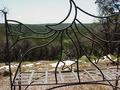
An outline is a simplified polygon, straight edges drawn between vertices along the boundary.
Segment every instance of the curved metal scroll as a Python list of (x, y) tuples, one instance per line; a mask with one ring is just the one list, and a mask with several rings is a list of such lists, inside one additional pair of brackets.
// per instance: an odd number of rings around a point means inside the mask
[[(7, 20), (5, 17), (6, 37), (6, 45), (7, 48), (6, 53), (7, 53), (6, 56), (7, 57), (9, 58), (5, 58), (9, 61), (9, 68), (11, 64), (9, 57), (10, 57), (10, 50), (14, 48), (16, 44), (24, 40), (29, 39), (44, 39), (47, 41), (45, 42), (44, 42), (40, 45), (32, 47), (26, 51), (22, 53), (19, 59), (20, 59), (20, 61), (14, 76), (13, 81), (11, 75), (11, 90), (12, 90), (13, 87), (12, 87), (18, 73), (20, 71), (21, 65), (26, 55), (27, 55), (36, 49), (48, 46), (56, 40), (59, 41), (60, 47), (60, 51), (59, 60), (55, 68), (55, 80), (57, 85), (58, 83), (58, 78), (57, 74), (58, 70), (58, 67), (61, 61), (62, 62), (64, 63), (64, 66), (61, 68), (64, 69), (66, 65), (65, 64), (63, 61), (63, 52), (67, 49), (64, 47), (65, 43), (64, 41), (66, 37), (69, 41), (74, 47), (74, 54), (76, 61), (75, 66), (77, 74), (78, 80), (78, 82), (77, 83), (73, 83), (63, 84), (59, 86), (51, 88), (52, 89), (58, 88), (61, 87), (74, 85), (91, 84), (98, 84), (110, 86), (115, 90), (120, 89), (120, 87), (118, 87), (119, 77), (116, 77), (116, 84), (114, 85), (106, 79), (104, 74), (101, 69), (96, 63), (91, 60), (91, 56), (96, 53), (100, 54), (99, 55), (99, 57), (109, 54), (114, 54), (114, 52), (117, 56), (117, 61), (113, 61), (112, 59), (107, 56), (107, 58), (114, 63), (116, 63), (116, 70), (119, 71), (119, 48), (120, 42), (119, 38), (118, 40), (115, 39), (116, 34), (119, 37), (120, 33), (116, 30), (120, 28), (120, 22), (116, 21), (112, 22), (101, 22), (97, 24), (94, 25), (97, 25), (93, 28), (83, 24), (77, 17), (79, 11), (86, 14), (86, 15), (99, 19), (111, 20), (111, 18), (115, 18), (113, 17), (120, 18), (119, 13), (115, 13), (114, 15), (103, 17), (93, 15), (83, 10), (77, 6), (73, 0), (69, 0), (70, 4), (70, 9), (68, 14), (65, 19), (60, 22), (61, 23), (50, 25), (46, 25), (47, 29), (47, 30), (43, 32), (39, 31), (33, 30), (28, 26), (27, 26), (20, 22), (13, 20)], [(104, 81), (108, 82), (107, 84), (103, 83), (89, 82), (81, 82), (80, 75), (80, 71), (79, 64), (80, 66), (79, 59), (84, 55), (85, 55), (90, 63), (99, 71)], [(82, 41), (81, 43), (81, 38), (83, 38), (88, 41), (91, 46), (91, 47), (88, 51), (84, 46)], [(66, 25), (62, 27), (61, 26), (70, 16), (71, 14), (75, 14), (71, 23)], [(79, 28), (79, 24), (80, 25), (85, 29), (85, 33)], [(95, 30), (97, 26), (101, 27), (99, 31), (99, 29), (95, 31)], [(115, 48), (115, 51), (111, 51), (112, 46), (115, 46), (112, 48)], [(14, 23), (16, 23), (14, 27), (12, 26), (14, 25), (10, 24), (11, 22)], [(94, 32), (99, 32), (101, 35), (98, 35), (98, 34)], [(30, 33), (28, 36), (27, 31), (31, 32)], [(11, 46), (10, 44), (9, 46), (9, 42), (12, 42)], [(102, 37), (100, 36), (103, 35), (105, 37)], [(11, 68), (8, 69), (11, 71)], [(98, 48), (96, 48), (96, 44)], [(109, 26), (113, 25), (112, 26), (112, 27)], [(100, 44), (103, 43), (103, 45)], [(27, 88), (29, 86), (28, 84)], [(109, 31), (108, 29), (109, 27)], [(37, 38), (36, 36), (37, 34)]]
[[(103, 78), (103, 80), (104, 80), (108, 81), (105, 79), (105, 76), (99, 67), (91, 60), (90, 55), (84, 48), (85, 47), (83, 47), (78, 35), (77, 34), (77, 33), (87, 39), (91, 41), (89, 42), (92, 42), (93, 46), (97, 45), (101, 48), (102, 52), (100, 53), (102, 57), (102, 55), (113, 54), (109, 51), (109, 47), (108, 46), (104, 46), (99, 43), (101, 42), (111, 44), (113, 44), (120, 43), (120, 41), (119, 40), (115, 40), (111, 39), (117, 34), (119, 33), (112, 33), (111, 32), (111, 30), (105, 32), (111, 35), (109, 36), (112, 36), (112, 38), (107, 39), (108, 38), (104, 38), (104, 39), (98, 35), (97, 36), (94, 32), (94, 29), (93, 28), (89, 28), (87, 27), (78, 19), (77, 18), (78, 13), (76, 12), (80, 11), (92, 17), (94, 17), (100, 19), (109, 19), (116, 16), (116, 14), (119, 18), (119, 13), (109, 16), (103, 17), (93, 15), (83, 10), (77, 6), (73, 0), (70, 0), (70, 12), (64, 20), (57, 24), (51, 25), (47, 25), (48, 28), (52, 30), (58, 31), (65, 32), (68, 37), (72, 42), (75, 48), (77, 56), (76, 54), (77, 63), (76, 61), (77, 67), (76, 65), (77, 69), (77, 75), (79, 80), (79, 84), (83, 84), (80, 82), (79, 65), (79, 61), (78, 61), (80, 57), (78, 56), (81, 56), (79, 52), (80, 52), (79, 49), (83, 52), (83, 56), (84, 54), (88, 59), (91, 64), (97, 68), (95, 69), (98, 69), (101, 74)], [(58, 27), (67, 20), (70, 14), (72, 14), (71, 10), (72, 10), (71, 8), (75, 9), (75, 13), (73, 21), (66, 27), (62, 28), (56, 28)], [(81, 30), (79, 29), (77, 24), (79, 24), (85, 28), (90, 35), (88, 36), (81, 32)], [(59, 63), (62, 62), (62, 53), (61, 51), (61, 56), (59, 61), (55, 69), (55, 74), (56, 82), (57, 84), (57, 71)], [(69, 33), (71, 30), (73, 34), (74, 32), (74, 35), (77, 41), (78, 45), (78, 47), (76, 44), (73, 39), (70, 35)], [(61, 49), (63, 49), (63, 35), (61, 35)], [(108, 57), (110, 61), (111, 61), (115, 63), (117, 63), (117, 68), (116, 68), (118, 71), (119, 61), (116, 62), (112, 60)], [(118, 88), (117, 86), (113, 86), (112, 83), (111, 84), (108, 80), (109, 85), (113, 87), (114, 89), (114, 87)], [(120, 24), (117, 22), (116, 22), (113, 24), (120, 26)], [(92, 47), (93, 52), (95, 48), (96, 47)], [(69, 86), (69, 84), (67, 85), (62, 85), (65, 86)], [(114, 29), (112, 29), (113, 31), (114, 32)], [(119, 81), (117, 80), (116, 80), (117, 82)], [(117, 28), (119, 27), (114, 27)], [(89, 84), (91, 84), (90, 82)]]

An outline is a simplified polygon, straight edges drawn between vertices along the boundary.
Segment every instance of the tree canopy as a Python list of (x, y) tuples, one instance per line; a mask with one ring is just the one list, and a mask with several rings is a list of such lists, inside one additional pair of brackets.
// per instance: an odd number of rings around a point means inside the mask
[(95, 4), (96, 2), (98, 4), (99, 12), (100, 16), (105, 16), (113, 14), (120, 12), (120, 0), (96, 0)]

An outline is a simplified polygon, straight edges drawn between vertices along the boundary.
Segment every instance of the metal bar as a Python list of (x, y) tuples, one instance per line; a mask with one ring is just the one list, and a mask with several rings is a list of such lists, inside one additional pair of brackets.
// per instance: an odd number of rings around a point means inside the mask
[(44, 84), (47, 84), (48, 82), (48, 71), (46, 69), (45, 74), (45, 79)]
[(28, 81), (28, 85), (29, 84), (33, 81), (32, 80), (34, 74), (34, 71), (32, 71)]
[(107, 69), (115, 74), (117, 74), (119, 77), (120, 73), (118, 71), (112, 70), (108, 68)]
[(74, 70), (72, 70), (72, 74), (73, 74), (76, 80), (79, 80), (76, 73), (75, 74)]
[(108, 73), (104, 73), (104, 76), (108, 78), (110, 80), (111, 80), (113, 79), (109, 76), (113, 76)]
[[(51, 84), (50, 80), (48, 83), (49, 78), (53, 78), (56, 80), (52, 83), (61, 85), (64, 84), (63, 86), (66, 84), (66, 86), (72, 84), (70, 85), (84, 84), (89, 84), (93, 82), (93, 83), (98, 84), (97, 82), (102, 82), (103, 85), (107, 80), (110, 87), (111, 86), (113, 89), (114, 87), (116, 88), (112, 90), (117, 90), (118, 84), (119, 77), (117, 76), (120, 75), (120, 74), (118, 71), (117, 73), (119, 62), (119, 60), (116, 69), (116, 71), (109, 69), (102, 69), (96, 64), (91, 60), (91, 55), (95, 53), (103, 54), (111, 54), (110, 48), (111, 49), (113, 45), (114, 50), (115, 49), (113, 53), (115, 53), (118, 57), (116, 58), (119, 58), (120, 54), (119, 46), (120, 40), (115, 37), (118, 26), (119, 17), (118, 13), (116, 13), (112, 15), (103, 17), (99, 16), (96, 16), (89, 13), (80, 8), (75, 4), (75, 0), (69, 0), (70, 6), (69, 12), (68, 13), (66, 17), (59, 23), (51, 25), (46, 25), (46, 27), (50, 30), (46, 32), (39, 32), (32, 30), (33, 29), (25, 25), (20, 22), (12, 20), (7, 20), (6, 12), (3, 11), (5, 10), (0, 10), (4, 14), (5, 20), (6, 41), (5, 54), (5, 58), (7, 62), (8, 60), (9, 66), (11, 90), (15, 89), (13, 90), (17, 89), (17, 85), (13, 85), (15, 80), (17, 80), (16, 77), (20, 78), (20, 83), (18, 83), (19, 89), (20, 90), (21, 90), (21, 86), (27, 86), (25, 90), (30, 86), (34, 86), (35, 84), (33, 80), (33, 75), (36, 79), (36, 83), (38, 78), (38, 84), (41, 85), (49, 85)], [(47, 70), (43, 73), (43, 75), (36, 78), (34, 71), (29, 74), (24, 74), (19, 77), (17, 75), (19, 70), (21, 69), (21, 65), (24, 58), (26, 56), (31, 52), (36, 49), (40, 48), (45, 47), (51, 44), (54, 41), (59, 39), (57, 38), (60, 38), (59, 43), (60, 45), (60, 49), (58, 57), (59, 57), (59, 60), (55, 68), (54, 74), (55, 77), (49, 77), (50, 75)], [(42, 45), (34, 46), (28, 49), (27, 51), (23, 52), (22, 53), (21, 59), (14, 75), (12, 80), (12, 77), (11, 72), (12, 74), (11, 67), (11, 60), (13, 60), (14, 59), (9, 57), (11, 57), (10, 50), (16, 46), (18, 42), (25, 40), (27, 39), (48, 39), (47, 42), (43, 43)], [(66, 35), (70, 41), (74, 49), (74, 56), (73, 57), (77, 59), (75, 69), (76, 67), (76, 72), (72, 70), (70, 73), (64, 72), (68, 74), (68, 75), (72, 73), (73, 76), (72, 77), (68, 77), (68, 79), (73, 78), (77, 79), (74, 81), (76, 82), (73, 81), (67, 83), (65, 81), (66, 79), (62, 76), (65, 76), (65, 74), (59, 70), (57, 69), (59, 68), (58, 66), (63, 59), (64, 56), (63, 51), (67, 49), (65, 45), (64, 40), (66, 39)], [(99, 26), (99, 28), (104, 30), (103, 33), (100, 31), (101, 32), (98, 36), (99, 32), (97, 33), (93, 32), (95, 28), (88, 27), (79, 20), (77, 19), (78, 11), (80, 11), (92, 17), (108, 20), (107, 21), (106, 23), (100, 22), (99, 24), (103, 25), (101, 26), (103, 27)], [(89, 73), (95, 70), (85, 70), (84, 70), (80, 72), (79, 67), (79, 58), (83, 55), (85, 55), (90, 63), (96, 68), (95, 71), (96, 75), (95, 77), (93, 76), (91, 76), (95, 74)], [(18, 35), (15, 35), (17, 37), (15, 42), (11, 42), (11, 46), (10, 47), (9, 41), (11, 36), (14, 36), (14, 34), (15, 33), (10, 32), (10, 27), (8, 26), (8, 22), (14, 22), (18, 24), (20, 24), (20, 32), (18, 25), (15, 29), (15, 30), (18, 29), (18, 31), (14, 31), (14, 28), (13, 31)], [(38, 36), (41, 34), (45, 34), (41, 37), (22, 36), (23, 33), (24, 35), (24, 29), (22, 32), (22, 28), (21, 25), (30, 31), (34, 34), (39, 34)], [(73, 13), (74, 11), (74, 17), (71, 23), (65, 27), (63, 28), (54, 28), (58, 26), (59, 26), (65, 22)], [(85, 40), (86, 41), (90, 43), (91, 41), (92, 43), (92, 49), (90, 53), (88, 48), (82, 44), (81, 36), (79, 38), (79, 34), (82, 35)], [(80, 75), (81, 73), (85, 73), (88, 77), (92, 79), (92, 81), (88, 80), (84, 81), (86, 82), (81, 82), (80, 79)], [(86, 33), (80, 32), (81, 28), (80, 30), (77, 25), (76, 20), (80, 26), (84, 28)], [(96, 78), (97, 74), (100, 74), (100, 77), (104, 79), (98, 80), (100, 79)], [(93, 47), (98, 44), (97, 49), (98, 47), (101, 48), (97, 50)], [(58, 80), (57, 74), (59, 76), (60, 80), (63, 83), (58, 83), (59, 78)], [(112, 80), (116, 81), (116, 85), (114, 86), (111, 81), (114, 81)], [(102, 33), (104, 35), (102, 36), (106, 35), (106, 37), (101, 37)], [(67, 66), (63, 69), (68, 68), (69, 68), (69, 66)], [(43, 80), (42, 83), (40, 83), (42, 79)], [(104, 45), (102, 44), (101, 46), (101, 43), (104, 43)], [(118, 78), (114, 78), (114, 77), (118, 77)], [(82, 78), (83, 80), (86, 78)], [(113, 17), (114, 15), (116, 18)], [(72, 34), (70, 33), (71, 31), (72, 33)], [(70, 71), (72, 69), (71, 67)], [(21, 80), (22, 77), (23, 80), (22, 80)], [(21, 85), (21, 81), (22, 81), (22, 83)], [(74, 10), (73, 12), (71, 11)], [(109, 22), (110, 19), (110, 24)]]
[(86, 70), (83, 71), (88, 74), (88, 76), (94, 81), (98, 81)]
[(120, 73), (116, 71), (110, 70), (111, 71), (116, 74), (119, 75), (120, 75)]
[(6, 59), (5, 63), (9, 63), (8, 66), (9, 64), (9, 69), (10, 77), (9, 75), (10, 79), (11, 90), (13, 89), (12, 77), (11, 64), (10, 56), (9, 47), (9, 41), (8, 28), (7, 16), (7, 12), (5, 12), (3, 11), (5, 23), (5, 29), (6, 39), (6, 43), (5, 50), (6, 48), (5, 52), (6, 56), (5, 54), (5, 59)]
[[(77, 57), (77, 61), (76, 64), (77, 62), (76, 68), (77, 66), (77, 76), (80, 83), (79, 69), (79, 64), (78, 60), (79, 56), (78, 58), (79, 54), (79, 51), (77, 45), (76, 46), (75, 42), (71, 36), (69, 34), (67, 29), (66, 33), (68, 37), (69, 37), (75, 48)], [(78, 38), (76, 34), (73, 29), (74, 28), (71, 28), (75, 36), (75, 37), (79, 43), (79, 41)]]
[(55, 68), (55, 77), (56, 85), (58, 83), (57, 76), (57, 71), (59, 63), (62, 61), (63, 49), (63, 36), (64, 30), (61, 32), (59, 33), (61, 33), (60, 38), (60, 53), (59, 60)]
[[(54, 41), (56, 38), (57, 40), (58, 35), (59, 37), (60, 32), (58, 32), (57, 37), (56, 35), (53, 39), (52, 37), (52, 40), (51, 40), (45, 44), (40, 46), (37, 46), (33, 47), (26, 51), (22, 57), (23, 59), (24, 57), (24, 56), (30, 52), (35, 49), (44, 47), (48, 45)], [(19, 64), (15, 73), (15, 75), (13, 79), (13, 83), (15, 79), (19, 69), (20, 69), (21, 65), (23, 60), (20, 60)]]
[(64, 79), (62, 74), (60, 70), (58, 71), (59, 73), (59, 75), (62, 83), (64, 83)]

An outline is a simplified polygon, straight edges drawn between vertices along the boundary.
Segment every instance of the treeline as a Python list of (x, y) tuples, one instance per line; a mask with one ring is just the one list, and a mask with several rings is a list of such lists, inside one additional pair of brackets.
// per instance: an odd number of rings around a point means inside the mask
[[(58, 60), (60, 57), (61, 49), (62, 51), (62, 56), (63, 59), (74, 58), (76, 57), (76, 53), (74, 45), (70, 39), (71, 38), (68, 38), (65, 34), (63, 37), (63, 47), (64, 49), (62, 50), (61, 47), (60, 39), (60, 35), (59, 35), (56, 40), (55, 40), (51, 43), (48, 45), (44, 47), (35, 49), (30, 52), (26, 55), (25, 54), (24, 60), (30, 60), (28, 61), (39, 60)], [(27, 39), (23, 40), (15, 44), (13, 48), (10, 49), (9, 53), (9, 57), (11, 60), (12, 61), (19, 61), (21, 54), (23, 54), (27, 52), (27, 51), (33, 47), (43, 45), (43, 44), (48, 42), (51, 40), (47, 39), (48, 40), (44, 39)], [(1, 38), (0, 43), (0, 62), (1, 62), (5, 61), (6, 57), (5, 59), (6, 53), (6, 46), (5, 35), (4, 24), (1, 24), (0, 27), (0, 34)], [(28, 26), (32, 29), (41, 32), (39, 31), (43, 32), (47, 30), (45, 27), (45, 25), (26, 25)], [(27, 36), (31, 35), (31, 32), (27, 29), (25, 27), (21, 27), (23, 28), (22, 30), (27, 34), (23, 34), (23, 36)], [(15, 35), (14, 37), (9, 37), (10, 39), (9, 44), (9, 48), (13, 44), (15, 39), (16, 39)], [(11, 25), (10, 29), (14, 31), (15, 32), (12, 32), (16, 34), (17, 31), (16, 26), (19, 29), (16, 24), (15, 26), (14, 24), (12, 25)], [(75, 38), (73, 33), (70, 31), (69, 30), (69, 35), (72, 36), (73, 40)], [(81, 28), (81, 31), (85, 33), (85, 30), (78, 25), (79, 28)], [(74, 40), (76, 44), (77, 44), (77, 41)], [(67, 25), (69, 24), (64, 24), (64, 26)], [(39, 34), (38, 37), (40, 36)], [(44, 38), (44, 35), (43, 36)], [(81, 39), (82, 41), (82, 38)]]
[[(26, 60), (32, 61), (35, 60), (58, 60), (61, 56), (63, 60), (64, 59), (75, 59), (76, 57), (80, 58), (81, 56), (85, 54), (82, 49), (84, 49), (88, 56), (92, 56), (99, 57), (105, 54), (113, 53), (112, 54), (119, 52), (115, 50), (119, 49), (119, 43), (108, 43), (101, 41), (92, 34), (90, 32), (91, 32), (95, 34), (97, 36), (105, 40), (109, 41), (108, 38), (109, 38), (111, 33), (104, 33), (104, 28), (97, 23), (92, 23), (94, 24), (86, 24), (84, 25), (90, 29), (90, 28), (94, 28), (89, 32), (85, 28), (78, 24), (79, 33), (73, 26), (74, 32), (72, 30), (68, 30), (68, 32), (69, 36), (68, 36), (65, 34), (63, 34), (62, 42), (62, 46), (61, 48), (61, 43), (60, 39), (61, 39), (60, 35), (58, 36), (56, 40), (55, 40), (51, 43), (43, 47), (35, 49), (26, 54), (23, 59)], [(50, 41), (50, 39), (25, 39), (15, 44), (14, 47), (11, 48), (9, 52), (9, 59), (11, 59), (11, 61), (18, 61), (21, 59), (20, 57), (30, 50), (32, 48), (36, 46), (41, 46)], [(0, 26), (0, 62), (6, 62), (6, 50), (5, 33), (4, 26), (2, 23)], [(45, 27), (45, 25), (26, 25), (28, 26), (34, 30), (42, 31), (43, 32), (47, 30)], [(32, 34), (31, 32), (23, 27), (23, 31), (27, 32), (25, 33), (27, 34), (23, 34), (23, 36), (27, 35), (28, 36)], [(16, 38), (16, 36), (14, 36), (9, 42), (9, 46), (11, 46)], [(117, 36), (114, 35), (114, 33), (111, 39), (112, 40), (117, 40), (120, 38)], [(92, 38), (93, 40), (97, 40), (99, 43), (99, 44), (90, 40), (84, 36), (86, 36)], [(15, 27), (11, 30), (16, 30), (18, 29), (13, 29), (17, 27), (17, 25), (12, 25), (12, 27)], [(101, 45), (105, 50), (105, 52), (101, 51), (103, 49), (99, 46)], [(77, 39), (78, 38), (80, 42), (79, 43)], [(65, 24), (63, 25), (67, 25), (69, 24)], [(76, 39), (76, 34), (77, 36), (77, 38)], [(13, 32), (16, 33), (16, 31)], [(82, 35), (83, 33), (85, 35)], [(81, 32), (82, 34), (80, 34)], [(107, 40), (106, 38), (107, 36)], [(119, 30), (118, 31), (119, 33)], [(44, 38), (44, 35), (43, 36)], [(62, 49), (62, 52), (61, 51)], [(62, 57), (61, 55), (62, 54)]]

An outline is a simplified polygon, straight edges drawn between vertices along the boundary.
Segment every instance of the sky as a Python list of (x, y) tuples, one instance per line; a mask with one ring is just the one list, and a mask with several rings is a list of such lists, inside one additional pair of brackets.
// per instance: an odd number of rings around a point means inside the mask
[[(63, 20), (67, 15), (69, 11), (70, 6), (69, 4), (69, 0), (0, 0), (0, 9), (4, 9), (2, 8), (6, 7), (8, 12), (7, 18), (10, 19), (16, 20), (24, 23), (31, 24), (38, 24), (53, 23), (57, 23)], [(77, 5), (78, 6), (88, 12), (92, 14), (97, 15), (98, 10), (97, 9), (97, 5), (95, 4), (95, 0), (74, 0)], [(77, 16), (79, 19), (80, 20), (84, 23), (88, 23), (95, 22), (96, 20), (96, 19), (86, 15), (79, 11)], [(74, 14), (75, 13), (71, 14), (70, 18), (66, 21), (66, 23), (70, 23), (72, 21)], [(1, 16), (0, 19), (1, 21)]]

